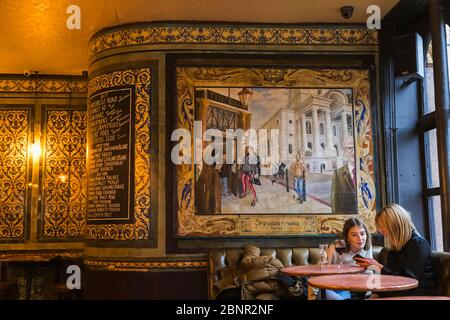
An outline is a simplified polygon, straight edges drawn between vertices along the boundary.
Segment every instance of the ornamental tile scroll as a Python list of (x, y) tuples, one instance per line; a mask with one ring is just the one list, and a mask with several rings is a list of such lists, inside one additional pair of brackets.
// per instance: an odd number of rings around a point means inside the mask
[(142, 45), (163, 44), (167, 45), (174, 44), (230, 45), (348, 45), (378, 45), (378, 35), (377, 30), (371, 30), (363, 27), (331, 26), (327, 28), (323, 27), (276, 25), (269, 26), (253, 25), (239, 25), (235, 26), (213, 25), (173, 24), (173, 25), (150, 24), (146, 26), (129, 27), (124, 30), (113, 30), (98, 34), (92, 38), (89, 44), (89, 51), (92, 56), (111, 49), (136, 45)]
[(73, 240), (82, 240), (86, 223), (86, 131), (87, 127), (86, 116), (86, 111), (58, 110), (47, 110), (45, 130), (46, 134), (45, 141), (45, 161), (43, 179), (42, 209), (43, 213), (41, 219), (42, 223), (39, 235), (42, 240), (54, 240), (58, 239)]
[[(229, 88), (272, 88), (331, 89), (342, 88), (351, 89), (352, 95), (353, 120), (354, 148), (357, 171), (357, 213), (367, 224), (371, 232), (375, 231), (374, 218), (376, 207), (376, 201), (372, 131), (372, 111), (370, 92), (369, 71), (362, 69), (312, 69), (229, 67), (177, 67), (177, 111), (176, 128), (184, 128), (193, 134), (195, 112), (194, 108), (195, 92), (196, 88), (212, 88), (216, 87)], [(195, 206), (195, 164), (182, 164), (176, 166), (175, 180), (177, 205), (175, 209), (178, 226), (176, 235), (180, 237), (221, 237), (310, 235), (338, 233), (342, 228), (343, 222), (352, 215), (335, 213), (321, 214), (312, 213), (308, 214), (253, 214), (197, 214)], [(321, 102), (319, 97), (316, 101)]]
[(23, 240), (25, 237), (25, 229), (27, 201), (27, 170), (30, 129), (30, 111), (17, 109), (0, 109), (0, 239), (7, 240)]
[(85, 239), (92, 240), (114, 240), (121, 241), (146, 240), (150, 238), (150, 209), (151, 201), (150, 197), (151, 185), (151, 176), (150, 145), (151, 141), (150, 130), (150, 95), (151, 71), (148, 67), (143, 69), (132, 69), (112, 72), (95, 77), (88, 83), (88, 97), (92, 96), (104, 89), (113, 89), (116, 87), (133, 86), (136, 95), (135, 110), (135, 134), (133, 138), (135, 142), (134, 149), (134, 166), (136, 174), (134, 186), (130, 186), (134, 192), (134, 223), (122, 224), (87, 224)]
[(87, 89), (87, 81), (83, 80), (60, 80), (38, 79), (28, 79), (24, 80), (20, 79), (0, 79), (0, 92), (30, 93), (86, 93)]
[(84, 263), (85, 265), (99, 270), (116, 271), (143, 272), (147, 272), (151, 270), (178, 269), (204, 269), (207, 265), (206, 261), (164, 261), (144, 262), (132, 261), (134, 262), (126, 261), (107, 261), (85, 260)]

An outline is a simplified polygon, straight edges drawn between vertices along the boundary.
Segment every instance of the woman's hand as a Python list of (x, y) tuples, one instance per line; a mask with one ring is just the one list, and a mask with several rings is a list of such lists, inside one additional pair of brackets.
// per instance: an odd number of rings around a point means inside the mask
[(382, 267), (384, 266), (374, 259), (366, 258), (354, 258), (357, 264), (362, 267), (367, 268), (370, 266), (375, 266), (380, 271), (384, 268)]

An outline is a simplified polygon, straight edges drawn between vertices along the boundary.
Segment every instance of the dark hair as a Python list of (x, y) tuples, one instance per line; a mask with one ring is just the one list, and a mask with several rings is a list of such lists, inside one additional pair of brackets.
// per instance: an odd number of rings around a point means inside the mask
[(364, 250), (369, 250), (372, 246), (371, 235), (369, 232), (367, 227), (363, 221), (358, 218), (350, 218), (345, 221), (342, 234), (344, 239), (346, 243), (346, 250), (350, 250), (350, 246), (348, 242), (348, 234), (351, 228), (355, 226), (356, 226), (360, 227), (365, 229), (366, 234), (366, 242), (364, 248)]

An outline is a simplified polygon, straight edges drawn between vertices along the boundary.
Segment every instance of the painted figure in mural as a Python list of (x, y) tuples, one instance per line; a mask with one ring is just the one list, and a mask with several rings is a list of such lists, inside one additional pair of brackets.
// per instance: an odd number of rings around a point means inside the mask
[(261, 163), (260, 158), (261, 157), (257, 156), (256, 171), (253, 172), (252, 181), (253, 184), (257, 185), (261, 185), (260, 179), (261, 173)]
[(273, 161), (272, 164), (272, 185), (277, 182), (277, 178), (278, 178), (280, 162), (278, 161)]
[(294, 178), (294, 182), (293, 186), (298, 196), (298, 200), (302, 203), (306, 200), (305, 185), (306, 169), (304, 164), (299, 154), (297, 154), (296, 157), (296, 161), (291, 165), (290, 170)]
[[(196, 183), (196, 205), (198, 213), (213, 214), (221, 214), (221, 183), (219, 174), (220, 166), (215, 162), (210, 165), (204, 162), (201, 169), (199, 178)], [(214, 150), (212, 155), (214, 157)]]
[(278, 176), (281, 181), (285, 180), (284, 179), (285, 175), (286, 164), (282, 162), (281, 162), (278, 168)]
[(343, 143), (344, 154), (348, 162), (340, 168), (336, 169), (333, 174), (331, 191), (332, 213), (357, 213), (358, 211), (357, 207), (356, 188), (356, 171), (354, 153), (354, 145), (352, 137), (348, 136)]
[(231, 164), (227, 164), (225, 160), (226, 160), (226, 155), (224, 152), (223, 156), (224, 162), (223, 164), (218, 166), (220, 178), (221, 179), (222, 191), (221, 195), (225, 197), (228, 193), (228, 185), (229, 177), (231, 173), (232, 166)]
[(258, 201), (255, 188), (254, 187), (252, 183), (252, 176), (257, 170), (256, 164), (252, 164), (250, 163), (250, 159), (251, 155), (250, 152), (254, 152), (248, 147), (246, 148), (245, 157), (245, 161), (241, 169), (241, 174), (242, 194), (238, 197), (241, 198), (245, 198), (247, 195), (247, 189), (248, 189), (252, 192), (253, 198), (252, 203), (251, 201), (251, 206), (254, 207)]

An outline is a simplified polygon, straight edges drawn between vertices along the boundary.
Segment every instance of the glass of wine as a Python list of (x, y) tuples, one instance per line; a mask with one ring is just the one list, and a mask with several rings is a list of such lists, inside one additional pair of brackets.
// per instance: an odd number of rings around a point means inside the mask
[(343, 266), (342, 259), (342, 255), (345, 251), (346, 247), (346, 244), (344, 240), (335, 240), (334, 243), (336, 252), (339, 254), (339, 263), (338, 268), (342, 268)]

